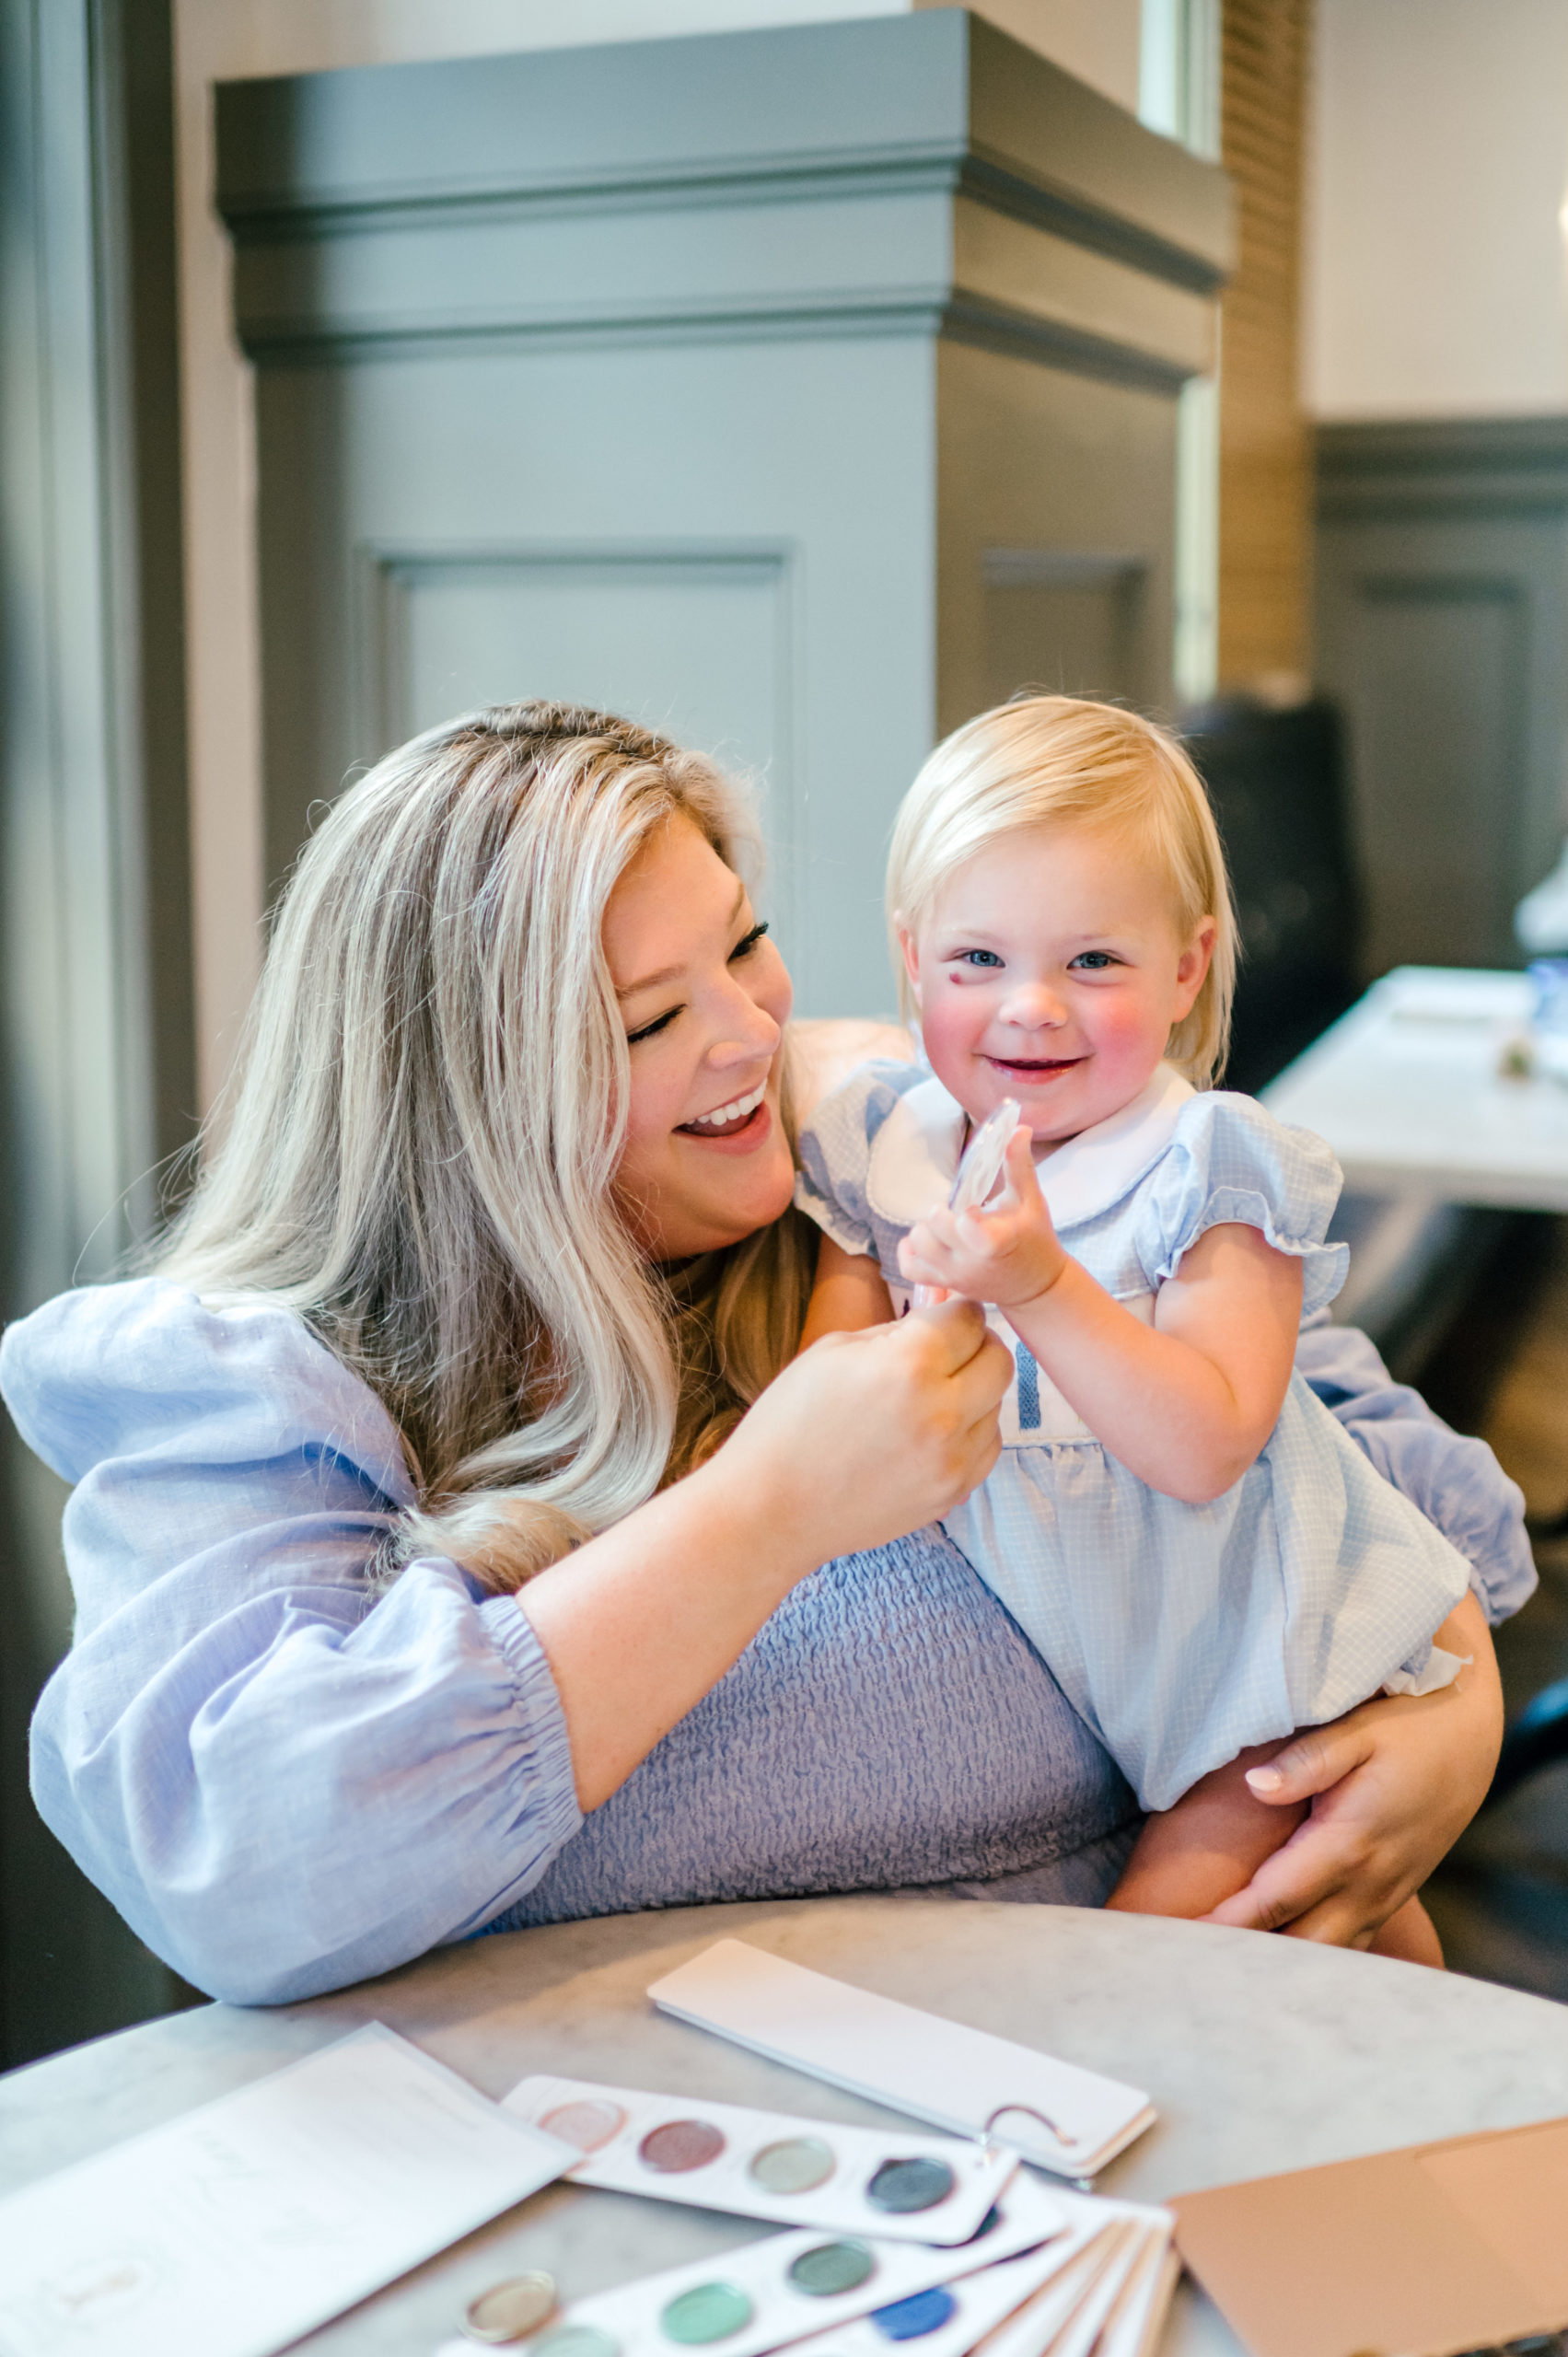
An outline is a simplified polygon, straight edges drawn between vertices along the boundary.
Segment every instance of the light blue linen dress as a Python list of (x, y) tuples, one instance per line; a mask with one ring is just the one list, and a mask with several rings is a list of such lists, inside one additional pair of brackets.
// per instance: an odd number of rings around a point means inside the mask
[[(1469, 1585), (1466, 1562), (1416, 1509), (1381, 1479), (1296, 1373), (1265, 1449), (1236, 1485), (1210, 1504), (1186, 1504), (1149, 1488), (1099, 1444), (996, 1310), (989, 1320), (1015, 1356), (1016, 1374), (1003, 1410), (1004, 1455), (990, 1478), (944, 1527), (1041, 1652), (1067, 1694), (1116, 1759), (1146, 1809), (1162, 1809), (1245, 1747), (1332, 1719), (1390, 1684), (1415, 1691), (1444, 1683), (1457, 1666), (1430, 1640)], [(1163, 1064), (1133, 1104), (1058, 1147), (1038, 1171), (1062, 1243), (1111, 1295), (1149, 1323), (1158, 1290), (1208, 1227), (1244, 1222), (1303, 1263), (1304, 1320), (1322, 1312), (1344, 1281), (1347, 1248), (1324, 1241), (1342, 1178), (1329, 1148), (1239, 1094), (1202, 1092)], [(868, 1064), (819, 1108), (803, 1139), (796, 1202), (847, 1252), (876, 1255), (900, 1310), (910, 1299), (896, 1261), (900, 1237), (947, 1197), (967, 1129), (962, 1109), (923, 1066)]]

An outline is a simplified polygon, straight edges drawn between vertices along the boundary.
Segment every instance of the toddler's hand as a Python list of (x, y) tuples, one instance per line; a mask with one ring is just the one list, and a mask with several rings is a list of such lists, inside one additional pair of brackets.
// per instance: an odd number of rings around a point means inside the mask
[(955, 1213), (944, 1208), (917, 1224), (900, 1242), (898, 1256), (901, 1273), (911, 1283), (928, 1283), (1005, 1309), (1021, 1306), (1047, 1292), (1059, 1277), (1067, 1257), (1056, 1237), (1032, 1162), (1029, 1129), (1020, 1125), (1007, 1147), (1004, 1190), (992, 1208)]

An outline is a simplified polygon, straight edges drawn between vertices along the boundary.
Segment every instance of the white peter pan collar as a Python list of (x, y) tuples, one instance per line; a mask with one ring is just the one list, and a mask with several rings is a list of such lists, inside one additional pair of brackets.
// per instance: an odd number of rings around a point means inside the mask
[[(1036, 1167), (1053, 1223), (1060, 1230), (1093, 1217), (1122, 1199), (1166, 1151), (1183, 1106), (1195, 1093), (1191, 1084), (1169, 1065), (1162, 1062), (1139, 1096), (1115, 1114), (1061, 1144)], [(967, 1126), (964, 1110), (934, 1075), (903, 1094), (879, 1131), (871, 1149), (865, 1183), (869, 1208), (881, 1219), (907, 1227), (947, 1202), (957, 1171)]]

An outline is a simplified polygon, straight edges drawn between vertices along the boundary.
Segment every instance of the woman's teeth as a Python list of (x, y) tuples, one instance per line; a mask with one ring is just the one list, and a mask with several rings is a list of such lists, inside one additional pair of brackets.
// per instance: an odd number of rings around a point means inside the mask
[(715, 1131), (747, 1119), (762, 1101), (767, 1087), (765, 1080), (754, 1091), (684, 1125), (688, 1129), (698, 1133)]

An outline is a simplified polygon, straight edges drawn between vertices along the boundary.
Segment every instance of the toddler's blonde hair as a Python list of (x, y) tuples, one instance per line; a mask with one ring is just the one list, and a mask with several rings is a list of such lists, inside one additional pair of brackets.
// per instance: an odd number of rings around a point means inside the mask
[(1028, 695), (981, 714), (953, 732), (929, 757), (900, 807), (893, 832), (887, 878), (887, 908), (903, 1015), (912, 1020), (916, 1011), (898, 938), (899, 925), (919, 931), (939, 890), (965, 863), (997, 839), (1030, 827), (1077, 822), (1127, 834), (1152, 855), (1170, 885), (1179, 931), (1187, 938), (1205, 915), (1215, 920), (1216, 936), (1208, 973), (1189, 1015), (1172, 1028), (1166, 1058), (1197, 1087), (1212, 1086), (1227, 1051), (1237, 950), (1237, 935), (1222, 845), (1204, 786), (1187, 753), (1171, 734), (1120, 705), (1062, 696)]

